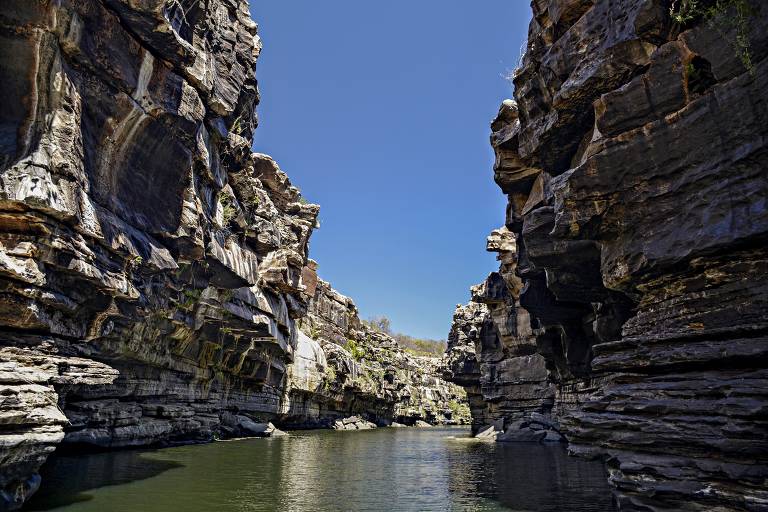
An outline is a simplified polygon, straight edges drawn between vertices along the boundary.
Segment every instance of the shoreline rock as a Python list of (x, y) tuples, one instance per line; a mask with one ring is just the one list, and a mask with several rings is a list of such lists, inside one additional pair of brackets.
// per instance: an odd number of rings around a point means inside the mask
[(339, 420), (336, 420), (333, 425), (333, 430), (366, 430), (375, 429), (378, 427), (375, 423), (365, 420), (358, 416), (353, 416)]

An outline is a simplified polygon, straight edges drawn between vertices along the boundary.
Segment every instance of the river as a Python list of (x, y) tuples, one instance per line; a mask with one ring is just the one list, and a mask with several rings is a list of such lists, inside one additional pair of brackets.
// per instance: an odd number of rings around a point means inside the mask
[(135, 450), (83, 455), (61, 455), (52, 457), (42, 470), (43, 486), (24, 509), (81, 512), (262, 512), (277, 511), (300, 512), (350, 511), (474, 511), (603, 512), (613, 510), (603, 464), (569, 457), (562, 446), (490, 443), (471, 440), (467, 429), (449, 428), (384, 428), (370, 431), (302, 431), (285, 438), (237, 440), (154, 450)]

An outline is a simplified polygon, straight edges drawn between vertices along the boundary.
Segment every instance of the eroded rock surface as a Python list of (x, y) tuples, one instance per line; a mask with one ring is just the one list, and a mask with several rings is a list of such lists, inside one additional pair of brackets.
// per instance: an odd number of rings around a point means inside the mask
[(296, 320), (307, 311), (308, 295), (300, 277), (307, 260), (307, 244), (320, 208), (302, 201), (299, 192), (269, 156), (251, 153), (258, 96), (253, 68), (261, 46), (246, 0), (167, 1), (163, 0), (6, 0), (0, 6), (0, 192), (0, 397), (0, 476), (0, 509), (18, 507), (37, 484), (36, 470), (59, 441), (108, 448), (212, 439), (214, 435), (266, 431), (279, 414), (286, 376), (298, 342)]
[[(472, 290), (472, 304), (457, 308), (448, 348), (446, 377), (467, 387), (476, 431), (495, 436), (540, 439), (536, 431), (565, 435), (572, 453), (605, 458), (619, 504), (625, 510), (768, 510), (768, 426), (765, 413), (768, 402), (768, 244), (768, 145), (768, 10), (763, 2), (749, 1), (750, 10), (737, 12), (732, 4), (712, 19), (697, 17), (680, 27), (670, 16), (670, 2), (639, 0), (592, 2), (546, 0), (534, 2), (526, 55), (515, 77), (515, 100), (505, 101), (492, 125), (491, 141), (496, 153), (495, 180), (509, 199), (505, 225), (490, 236), (487, 249), (499, 254), (500, 269)], [(745, 68), (744, 48), (752, 64)]]
[[(317, 280), (314, 263), (307, 258), (309, 236), (316, 225), (319, 206), (307, 203), (271, 157), (251, 151), (258, 99), (254, 68), (261, 46), (246, 0), (6, 0), (0, 6), (0, 228), (0, 510), (18, 508), (39, 485), (38, 468), (59, 443), (105, 449), (211, 440), (217, 437), (282, 435), (275, 425), (332, 426), (335, 420), (360, 414), (361, 422), (462, 422), (468, 419), (463, 390), (440, 379), (439, 361), (409, 356), (389, 337), (362, 329), (353, 303)], [(310, 311), (305, 331), (323, 330), (312, 338), (300, 332), (296, 322)]]
[[(330, 284), (313, 276), (314, 269), (311, 265), (305, 268), (305, 282), (312, 283), (314, 294), (310, 301), (308, 315), (300, 320), (299, 342), (295, 362), (289, 369), (289, 376), (283, 407), (283, 422), (294, 427), (313, 427), (322, 426), (348, 429), (347, 425), (375, 424), (382, 426), (398, 423), (413, 425), (420, 421), (438, 424), (466, 424), (470, 419), (464, 390), (459, 386), (444, 380), (440, 358), (414, 355), (406, 351), (389, 335), (378, 331), (361, 322), (354, 301), (331, 288)], [(350, 417), (361, 420), (348, 421)]]

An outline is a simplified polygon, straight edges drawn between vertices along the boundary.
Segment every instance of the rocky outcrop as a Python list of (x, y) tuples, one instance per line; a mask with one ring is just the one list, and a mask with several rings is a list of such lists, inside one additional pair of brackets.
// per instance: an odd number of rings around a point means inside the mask
[[(0, 88), (6, 107), (0, 113), (0, 449), (0, 509), (18, 508), (40, 483), (36, 471), (59, 443), (103, 449), (211, 440), (217, 437), (281, 435), (274, 425), (332, 425), (335, 420), (358, 414), (379, 422), (404, 421), (463, 422), (467, 413), (461, 389), (440, 379), (436, 361), (409, 356), (388, 337), (362, 328), (353, 304), (317, 280), (314, 263), (307, 259), (308, 243), (320, 207), (306, 202), (272, 158), (251, 151), (258, 98), (254, 69), (261, 46), (246, 0), (78, 0), (7, 0), (0, 7)], [(296, 322), (312, 308), (307, 325), (329, 330), (311, 338), (300, 332)]]
[(308, 295), (300, 277), (319, 208), (304, 201), (271, 157), (251, 152), (258, 96), (253, 68), (261, 46), (246, 0), (167, 1), (163, 0), (6, 0), (0, 6), (0, 111), (0, 420), (0, 509), (18, 507), (37, 485), (36, 470), (58, 442), (108, 448), (211, 439), (216, 435), (239, 434), (278, 417), (287, 371), (298, 343), (296, 320), (306, 312)]
[(220, 431), (229, 437), (273, 437), (286, 436), (288, 434), (276, 428), (271, 422), (265, 423), (257, 423), (247, 416), (243, 415), (238, 415), (227, 412), (221, 415), (221, 424)]
[(65, 436), (65, 427), (70, 422), (59, 406), (57, 390), (83, 386), (88, 387), (111, 384), (117, 378), (117, 372), (108, 366), (92, 360), (72, 357), (62, 357), (45, 353), (45, 348), (39, 351), (6, 346), (0, 348), (0, 425), (3, 433), (0, 437), (0, 499), (5, 506), (18, 505), (39, 487), (40, 479), (36, 472), (39, 467)]
[(448, 378), (467, 387), (476, 432), (490, 424), (498, 437), (527, 437), (535, 422), (567, 437), (572, 453), (605, 458), (619, 505), (627, 510), (768, 510), (768, 425), (766, 421), (768, 361), (768, 183), (766, 179), (768, 120), (768, 9), (760, 2), (665, 2), (649, 0), (607, 2), (546, 0), (534, 2), (526, 55), (514, 77), (516, 101), (505, 101), (492, 125), (491, 141), (496, 153), (495, 180), (509, 199), (505, 226), (491, 235), (487, 248), (499, 254), (500, 270), (472, 290), (472, 304), (457, 308), (446, 357)]
[(377, 424), (363, 419), (358, 416), (352, 416), (350, 417), (334, 421), (333, 428), (336, 430), (368, 430), (377, 428)]
[(406, 352), (392, 337), (361, 322), (354, 302), (314, 275), (315, 265), (309, 265), (305, 270), (305, 281), (313, 290), (308, 315), (299, 321), (300, 330), (295, 364), (291, 365), (283, 402), (282, 423), (295, 428), (328, 427), (339, 429), (360, 429), (359, 425), (389, 425), (393, 422), (412, 425), (420, 421), (436, 424), (462, 424), (470, 422), (465, 392), (459, 386), (443, 381), (440, 358), (419, 356)]

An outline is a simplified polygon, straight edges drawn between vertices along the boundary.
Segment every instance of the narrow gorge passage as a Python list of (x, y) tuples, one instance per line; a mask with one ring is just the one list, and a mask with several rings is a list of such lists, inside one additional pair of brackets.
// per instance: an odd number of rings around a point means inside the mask
[[(0, 510), (141, 511), (334, 511), (768, 511), (768, 7), (760, 0), (532, 0), (491, 0), (479, 7), (460, 2), (289, 3), (248, 0), (1, 0), (0, 13)], [(299, 190), (267, 149), (289, 170)]]

